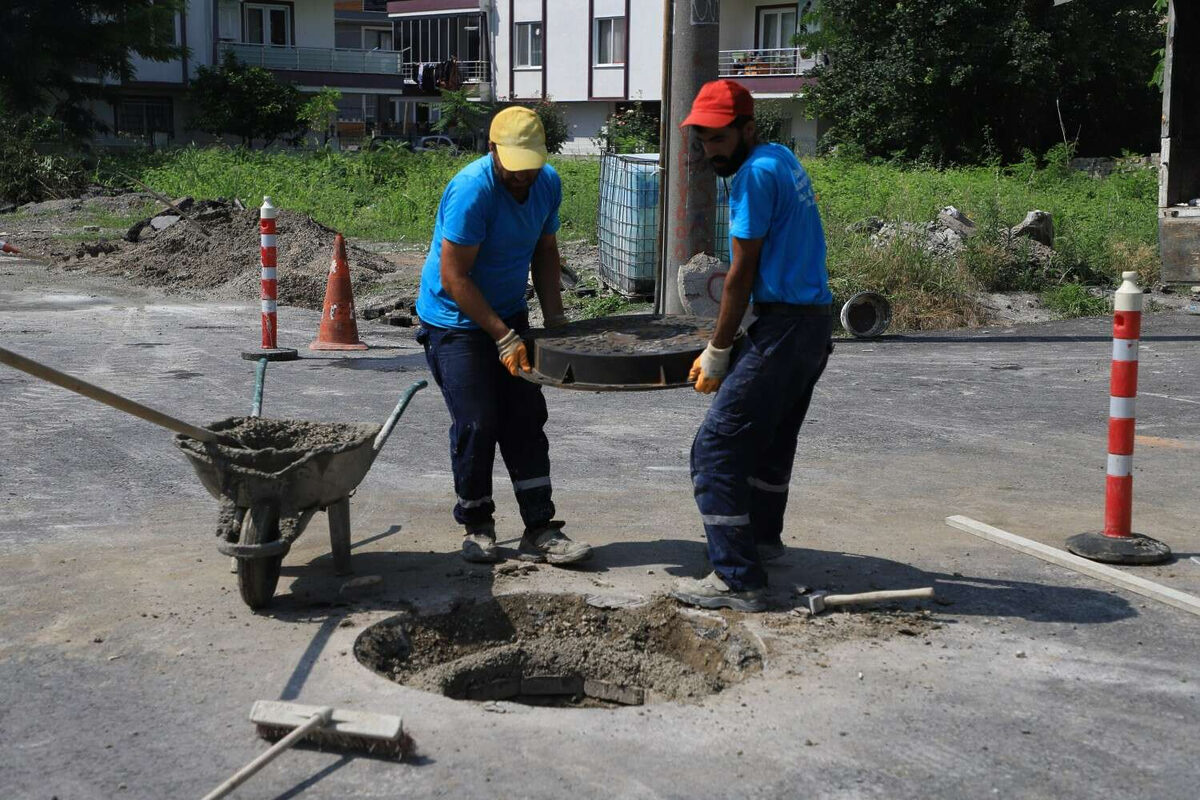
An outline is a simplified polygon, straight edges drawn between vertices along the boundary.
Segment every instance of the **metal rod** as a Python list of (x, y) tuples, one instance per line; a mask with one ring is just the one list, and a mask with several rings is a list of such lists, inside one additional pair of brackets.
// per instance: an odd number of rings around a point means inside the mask
[(415, 393), (427, 386), (428, 382), (422, 379), (415, 382), (404, 392), (391, 414), (377, 435), (373, 443), (373, 449), (377, 454), (389, 437), (393, 429)]
[(264, 357), (259, 359), (257, 364), (254, 394), (251, 417), (259, 417), (261, 414), (263, 398), (265, 375), (269, 359)]

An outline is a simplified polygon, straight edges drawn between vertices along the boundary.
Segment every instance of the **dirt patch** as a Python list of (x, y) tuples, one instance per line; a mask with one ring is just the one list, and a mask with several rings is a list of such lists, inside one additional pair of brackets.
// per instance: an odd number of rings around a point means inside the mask
[[(260, 295), (260, 245), (257, 208), (244, 210), (219, 200), (197, 202), (188, 213), (198, 225), (179, 220), (160, 230), (143, 222), (130, 229), (102, 228), (94, 232), (77, 225), (96, 213), (122, 214), (146, 207), (145, 194), (83, 201), (52, 201), (20, 208), (18, 214), (0, 223), (6, 230), (13, 229), (24, 253), (62, 263), (65, 268), (121, 277), (137, 285), (162, 287), (167, 293), (226, 300), (256, 300)], [(278, 243), (277, 248), (278, 300), (284, 304), (320, 309), (323, 304), (335, 232), (305, 215), (283, 209), (277, 219)], [(353, 245), (347, 247), (353, 288), (357, 296), (397, 269), (388, 259)], [(137, 242), (122, 239), (129, 232)]]
[(535, 705), (606, 707), (698, 698), (715, 693), (762, 671), (762, 655), (753, 636), (739, 623), (716, 614), (681, 609), (673, 600), (661, 599), (636, 608), (602, 608), (589, 605), (583, 597), (573, 595), (513, 594), (482, 602), (463, 602), (446, 613), (427, 616), (409, 615), (393, 618), (363, 631), (355, 645), (358, 661), (390, 680), (457, 699), (514, 701)]

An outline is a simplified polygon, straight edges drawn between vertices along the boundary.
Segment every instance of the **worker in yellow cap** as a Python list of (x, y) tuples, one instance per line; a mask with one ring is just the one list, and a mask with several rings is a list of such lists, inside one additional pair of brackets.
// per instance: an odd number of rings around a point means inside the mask
[(452, 516), (463, 528), (462, 557), (471, 562), (497, 562), (492, 475), (497, 444), (511, 478), (524, 526), (518, 558), (564, 565), (589, 558), (590, 546), (569, 539), (554, 517), (548, 443), (544, 430), (548, 411), (539, 385), (519, 377), (532, 369), (522, 335), (529, 327), (525, 288), (531, 271), (547, 328), (566, 323), (560, 290), (560, 256), (556, 237), (562, 193), (560, 177), (547, 162), (544, 129), (537, 114), (526, 107), (510, 107), (496, 114), (489, 129), (489, 154), (464, 167), (449, 183), (440, 201), (430, 250), (423, 269), (417, 308), (420, 324), (417, 335), (451, 415), (450, 450), (457, 500)]

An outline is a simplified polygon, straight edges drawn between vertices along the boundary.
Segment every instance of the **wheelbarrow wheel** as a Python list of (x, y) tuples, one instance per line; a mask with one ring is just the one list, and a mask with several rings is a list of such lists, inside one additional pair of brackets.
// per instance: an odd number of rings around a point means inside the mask
[[(282, 556), (262, 558), (237, 558), (238, 585), (243, 600), (252, 609), (261, 609), (271, 604), (280, 575)], [(253, 507), (246, 513), (241, 531), (239, 543), (248, 545), (269, 543), (278, 540), (280, 535), (278, 508), (271, 504), (262, 504)]]

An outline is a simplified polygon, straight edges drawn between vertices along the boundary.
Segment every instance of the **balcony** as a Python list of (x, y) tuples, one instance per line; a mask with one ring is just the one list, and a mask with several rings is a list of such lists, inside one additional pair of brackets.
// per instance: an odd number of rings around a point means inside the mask
[(817, 65), (817, 59), (808, 55), (799, 48), (780, 48), (778, 49), (752, 49), (720, 51), (718, 65), (719, 77), (736, 79), (759, 77), (799, 77), (809, 74)]
[[(284, 71), (394, 76), (415, 84), (419, 69), (419, 63), (401, 60), (401, 53), (394, 51), (374, 51), (347, 49), (292, 47), (222, 42), (220, 46), (221, 56), (230, 51), (242, 63), (267, 69)], [(489, 80), (490, 72), (488, 63), (484, 61), (458, 61), (459, 72), (464, 84), (477, 84)]]
[(274, 70), (392, 75), (408, 77), (412, 70), (401, 60), (400, 54), (393, 51), (373, 51), (349, 49), (293, 47), (222, 42), (220, 46), (220, 55), (230, 52), (242, 63)]

